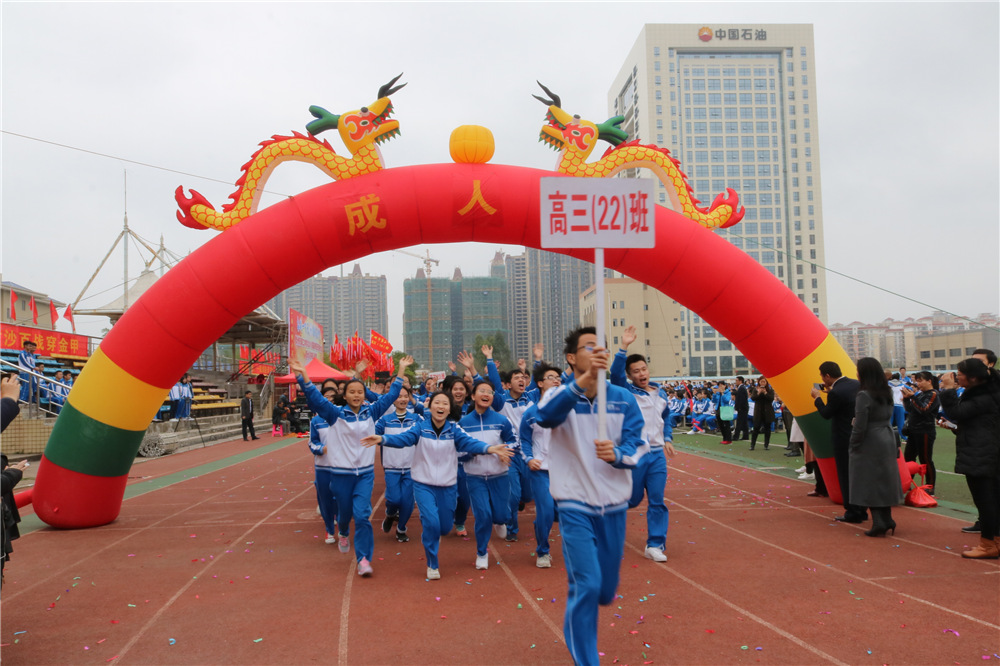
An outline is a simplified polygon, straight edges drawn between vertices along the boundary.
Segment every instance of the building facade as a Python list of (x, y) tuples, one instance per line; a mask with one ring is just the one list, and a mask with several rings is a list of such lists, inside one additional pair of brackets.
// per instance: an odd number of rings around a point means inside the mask
[(384, 275), (375, 276), (363, 274), (359, 264), (356, 264), (349, 275), (325, 277), (320, 275), (308, 279), (282, 292), (268, 303), (273, 311), (286, 318), (289, 307), (311, 318), (323, 327), (325, 346), (330, 348), (336, 334), (342, 342), (357, 332), (367, 340), (372, 329), (386, 336), (388, 324), (386, 279)]
[(593, 284), (594, 265), (581, 260), (554, 253), (528, 248), (522, 256), (506, 256), (508, 314), (511, 332), (510, 345), (515, 358), (531, 359), (534, 344), (541, 343), (545, 345), (545, 360), (559, 365), (563, 363), (563, 349), (565, 336), (580, 323), (580, 294)]
[[(621, 125), (631, 139), (668, 149), (681, 163), (696, 198), (707, 204), (729, 187), (737, 192), (747, 213), (738, 225), (715, 232), (753, 257), (794, 292), (825, 323), (827, 308), (825, 273), (818, 268), (824, 263), (822, 200), (816, 95), (817, 83), (812, 25), (730, 24), (645, 25), (608, 93), (608, 112), (626, 118)], [(685, 309), (682, 316), (688, 375), (710, 376), (748, 372), (750, 368), (730, 343), (725, 351), (716, 332), (696, 314)], [(670, 197), (661, 183), (657, 185), (657, 203), (670, 207)], [(631, 173), (626, 175), (648, 177), (650, 173)]]
[[(646, 359), (652, 378), (680, 377), (685, 375), (683, 359), (686, 355), (681, 337), (681, 307), (679, 303), (655, 289), (635, 280), (620, 276), (605, 279), (605, 330), (610, 350), (615, 354), (621, 347), (621, 337), (628, 326), (635, 326), (637, 338), (628, 350), (629, 354), (642, 354)], [(581, 325), (596, 326), (596, 291), (594, 286), (590, 286), (579, 296)]]

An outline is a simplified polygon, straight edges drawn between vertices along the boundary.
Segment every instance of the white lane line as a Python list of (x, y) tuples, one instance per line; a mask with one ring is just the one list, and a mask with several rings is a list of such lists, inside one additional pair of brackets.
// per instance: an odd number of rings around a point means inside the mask
[(503, 560), (495, 546), (491, 543), (489, 547), (495, 559), (518, 591), (532, 609), (539, 617), (546, 626), (550, 629), (560, 642), (565, 645), (565, 641), (561, 627), (557, 625), (543, 612), (533, 596), (529, 594), (528, 590), (524, 587), (516, 576)]
[[(207, 574), (211, 568), (225, 557), (227, 551), (223, 550), (200, 570), (198, 575), (194, 576), (173, 595), (139, 630), (116, 655), (115, 660), (119, 662), (172, 605), (178, 599), (200, 578)], [(236, 541), (244, 540), (256, 529), (281, 511), (287, 509), (292, 502), (296, 501), (306, 493), (314, 490), (314, 488), (306, 488), (263, 518), (237, 538)]]
[[(841, 666), (849, 666), (848, 662), (843, 662), (833, 656), (821, 650), (763, 618), (717, 594), (699, 583), (679, 573), (674, 569), (663, 564), (657, 565), (658, 566), (706, 595), (769, 629), (800, 647), (831, 663)], [(627, 546), (638, 554), (643, 555), (644, 551), (626, 541)]]
[[(888, 586), (879, 583), (874, 579), (831, 565), (825, 565), (824, 570), (837, 572), (880, 589), (926, 605), (943, 612), (957, 616), (974, 623), (1000, 631), (1000, 624), (994, 624), (976, 617), (940, 605), (929, 600), (914, 596)], [(743, 532), (709, 516), (709, 515), (674, 500), (672, 503), (686, 510), (727, 530), (789, 555), (796, 557), (812, 564), (816, 563), (815, 559), (775, 544), (759, 537)], [(706, 477), (701, 476), (697, 478), (713, 483), (722, 487), (738, 489), (715, 481)], [(786, 507), (815, 515), (812, 511), (789, 505), (780, 505)], [(929, 550), (933, 550), (950, 554), (957, 554), (949, 551), (926, 546)], [(741, 490), (744, 494), (766, 499), (768, 498)], [(922, 544), (901, 539), (899, 540), (916, 545)]]
[[(77, 561), (54, 572), (47, 577), (39, 580), (6, 596), (6, 600), (10, 601), (42, 584), (46, 583), (70, 570), (78, 568), (81, 564), (114, 547), (146, 531), (154, 528), (192, 509), (210, 502), (239, 488), (252, 482), (260, 482), (262, 476), (255, 476), (241, 483), (221, 490), (215, 496), (209, 497), (193, 504), (183, 505), (181, 509), (146, 526), (138, 529), (125, 527), (108, 529), (103, 531), (129, 530), (129, 534), (109, 543)], [(268, 474), (281, 471), (286, 467), (298, 464), (302, 464), (302, 460), (296, 459), (279, 467), (268, 470)], [(63, 531), (36, 531), (31, 534), (40, 536), (51, 535), (56, 539)], [(311, 483), (309, 487), (315, 489)], [(128, 502), (128, 498), (122, 503)]]
[[(340, 619), (340, 629), (338, 645), (338, 665), (342, 666), (349, 663), (348, 657), (349, 618), (350, 610), (351, 594), (354, 580), (356, 576), (356, 568), (357, 564), (355, 559), (348, 568), (347, 576), (343, 598)], [(372, 508), (371, 516), (374, 516), (385, 497), (384, 491)], [(372, 528), (374, 531), (374, 524)]]

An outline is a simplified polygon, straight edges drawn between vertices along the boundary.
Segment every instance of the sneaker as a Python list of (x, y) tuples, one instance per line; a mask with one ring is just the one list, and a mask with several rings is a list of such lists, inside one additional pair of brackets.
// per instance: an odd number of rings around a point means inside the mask
[(803, 473), (798, 475), (798, 480), (811, 481), (815, 481), (815, 475), (812, 473)]
[(468, 536), (468, 533), (464, 524), (461, 525), (457, 524), (455, 526), (455, 531), (457, 536), (464, 537)]
[(697, 434), (697, 431), (693, 429), (691, 430), (690, 430), (685, 434)]
[(502, 539), (506, 538), (508, 534), (506, 525), (496, 524), (498, 525), (494, 525), (494, 529), (498, 537)]
[(441, 577), (438, 569), (427, 567), (426, 578), (429, 580), (437, 580)]
[(536, 562), (536, 567), (541, 568), (551, 568), (551, 554), (545, 554), (537, 557)]
[(333, 544), (338, 542), (338, 537), (335, 535), (328, 533), (326, 534), (325, 543), (328, 544)]
[(969, 526), (961, 528), (962, 533), (981, 533), (981, 523), (977, 520), (974, 525)]
[(357, 571), (359, 576), (366, 577), (370, 577), (373, 573), (373, 569), (368, 559), (363, 557), (358, 563)]
[(728, 445), (732, 444), (732, 441), (730, 440), (725, 440), (721, 441), (722, 446), (723, 445)]
[(793, 471), (795, 471), (798, 474), (803, 474), (807, 471), (805, 466), (803, 466)]
[(409, 541), (408, 533), (397, 530), (395, 535), (397, 542), (402, 543), (410, 542)]
[(399, 516), (388, 514), (383, 520), (381, 526), (384, 533), (389, 533), (392, 529), (393, 525)]
[(177, 422), (180, 420), (177, 418), (172, 418), (168, 421), (171, 422)]
[(645, 557), (656, 562), (665, 562), (669, 560), (663, 549), (657, 547), (647, 546), (644, 552)]
[(350, 544), (349, 537), (345, 536), (339, 536), (339, 549), (341, 553), (348, 553), (350, 550)]
[(505, 541), (508, 542), (516, 542), (518, 541), (518, 537), (516, 533), (508, 532), (505, 537)]
[(475, 562), (475, 568), (478, 570), (487, 570), (489, 565), (489, 555), (488, 554), (484, 555), (477, 555)]

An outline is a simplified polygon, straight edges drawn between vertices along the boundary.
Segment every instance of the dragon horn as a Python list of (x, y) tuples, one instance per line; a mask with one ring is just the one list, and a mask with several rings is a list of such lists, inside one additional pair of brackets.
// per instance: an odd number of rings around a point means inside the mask
[(339, 121), (339, 115), (331, 113), (325, 109), (319, 106), (314, 105), (309, 107), (310, 112), (317, 120), (309, 122), (306, 126), (307, 131), (314, 136), (329, 129), (336, 129)]
[(624, 120), (624, 116), (615, 116), (598, 125), (599, 139), (604, 140), (614, 146), (616, 146), (628, 139), (628, 133), (621, 129), (620, 125)]
[(562, 109), (560, 97), (547, 88), (545, 85), (536, 80), (536, 82), (550, 98), (550, 99), (543, 98), (537, 95), (532, 96), (548, 106), (555, 106)]
[(395, 82), (404, 74), (401, 73), (384, 85), (379, 88), (377, 100), (391, 95), (399, 90), (407, 84), (405, 83), (395, 87), (392, 87)]

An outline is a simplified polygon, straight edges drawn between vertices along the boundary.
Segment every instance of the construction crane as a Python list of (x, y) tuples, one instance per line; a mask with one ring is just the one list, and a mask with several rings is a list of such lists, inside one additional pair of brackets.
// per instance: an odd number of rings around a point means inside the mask
[(430, 283), (431, 273), (431, 264), (439, 265), (440, 261), (430, 257), (429, 250), (425, 250), (425, 255), (421, 255), (404, 250), (398, 250), (396, 252), (417, 258), (423, 260), (425, 267), (425, 276), (428, 280), (427, 287), (427, 319), (428, 341), (429, 368), (433, 369), (435, 361), (434, 354), (433, 329), (432, 304), (432, 292)]
[(425, 256), (404, 250), (397, 250), (399, 249), (393, 251), (403, 254), (423, 260), (425, 267), (425, 273), (427, 278), (431, 278), (431, 267), (432, 263), (435, 265), (439, 265), (441, 261), (431, 258), (428, 250), (425, 251)]

